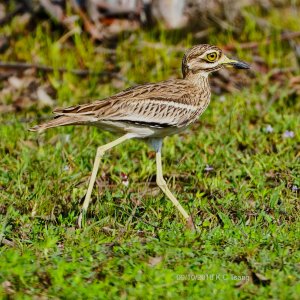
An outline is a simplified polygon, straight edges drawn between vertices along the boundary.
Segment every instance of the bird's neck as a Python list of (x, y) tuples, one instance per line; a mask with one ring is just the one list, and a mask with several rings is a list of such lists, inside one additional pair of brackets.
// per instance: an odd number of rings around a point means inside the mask
[(191, 73), (185, 74), (187, 75), (183, 78), (186, 80), (187, 80), (194, 85), (199, 87), (202, 88), (209, 88), (208, 77), (208, 73), (206, 72), (198, 72), (195, 74)]

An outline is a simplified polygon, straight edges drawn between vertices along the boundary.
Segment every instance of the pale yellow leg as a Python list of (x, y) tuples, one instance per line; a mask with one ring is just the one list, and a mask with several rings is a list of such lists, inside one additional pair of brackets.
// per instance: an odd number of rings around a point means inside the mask
[(190, 218), (186, 211), (184, 209), (168, 188), (165, 179), (164, 181), (162, 170), (161, 153), (160, 149), (156, 152), (156, 156), (157, 172), (156, 181), (158, 185), (167, 197), (171, 200), (174, 205), (180, 212), (186, 220), (187, 221), (189, 221)]
[(126, 134), (121, 137), (117, 139), (114, 141), (102, 146), (98, 147), (93, 167), (92, 174), (90, 179), (88, 188), (83, 205), (81, 211), (81, 212), (78, 218), (78, 225), (80, 229), (82, 226), (82, 219), (86, 212), (90, 202), (92, 190), (94, 185), (97, 173), (99, 168), (100, 162), (100, 161), (102, 157), (106, 151), (123, 142), (134, 137), (132, 134)]

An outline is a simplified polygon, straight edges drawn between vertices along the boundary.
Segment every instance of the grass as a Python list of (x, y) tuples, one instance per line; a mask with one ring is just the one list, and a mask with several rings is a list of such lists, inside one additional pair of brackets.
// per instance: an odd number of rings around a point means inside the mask
[[(129, 141), (112, 150), (103, 160), (87, 218), (88, 223), (85, 229), (75, 229), (76, 219), (87, 187), (96, 148), (112, 140), (114, 135), (93, 128), (79, 127), (58, 128), (39, 135), (27, 131), (30, 125), (20, 120), (50, 114), (50, 110), (31, 108), (15, 114), (2, 114), (0, 132), (0, 236), (13, 242), (13, 246), (3, 245), (0, 249), (0, 294), (3, 299), (151, 299), (267, 299), (297, 299), (300, 293), (299, 274), (299, 189), (300, 185), (299, 140), (300, 97), (290, 93), (288, 77), (280, 84), (272, 79), (269, 73), (256, 73), (250, 85), (235, 93), (213, 96), (210, 106), (197, 123), (180, 135), (166, 138), (163, 150), (163, 168), (169, 185), (185, 208), (193, 213), (199, 231), (194, 233), (185, 229), (180, 215), (154, 185), (155, 163), (152, 150), (140, 141)], [(121, 39), (115, 55), (99, 53), (87, 37), (76, 35), (73, 39), (74, 47), (59, 44), (60, 35), (49, 28), (47, 22), (25, 37), (19, 33), (16, 19), (0, 30), (5, 34), (15, 34), (13, 49), (2, 55), (1, 60), (27, 60), (58, 67), (63, 65), (69, 68), (89, 67), (98, 71), (109, 69), (112, 62), (118, 65), (127, 81), (101, 82), (99, 77), (79, 78), (69, 73), (37, 74), (43, 82), (50, 82), (57, 95), (56, 106), (71, 105), (110, 95), (133, 82), (140, 83), (180, 76), (180, 61), (182, 53), (173, 49), (172, 43), (185, 48), (194, 43), (191, 35), (173, 38), (163, 31), (138, 32), (129, 39)], [(290, 67), (296, 59), (288, 43), (278, 43), (278, 33), (283, 28), (294, 29), (297, 18), (286, 20), (280, 25), (278, 11), (271, 11), (266, 18), (277, 25), (270, 44), (258, 48), (258, 54), (267, 62), (269, 69)], [(256, 35), (257, 26), (249, 21), (245, 26), (239, 41), (233, 41), (232, 33), (214, 33), (207, 42), (222, 44), (247, 41), (262, 41), (271, 34), (269, 28)], [(236, 55), (247, 61), (252, 61), (252, 52), (238, 50)], [(159, 42), (163, 47), (154, 49), (140, 42)], [(286, 131), (294, 131), (294, 137), (285, 137)], [(128, 176), (129, 185), (124, 184), (124, 174)], [(13, 100), (8, 97), (2, 100), (9, 104)], [(272, 126), (274, 132), (267, 132), (268, 125)], [(206, 166), (214, 167), (210, 172)]]

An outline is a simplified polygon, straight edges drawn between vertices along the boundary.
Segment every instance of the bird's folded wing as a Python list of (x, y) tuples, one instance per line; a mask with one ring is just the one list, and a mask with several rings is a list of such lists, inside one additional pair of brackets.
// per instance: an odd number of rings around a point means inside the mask
[(54, 111), (54, 114), (68, 116), (90, 116), (92, 120), (97, 122), (102, 121), (123, 121), (137, 123), (145, 125), (161, 127), (168, 126), (179, 126), (186, 123), (188, 119), (192, 118), (197, 114), (198, 108), (193, 102), (189, 100), (190, 95), (187, 94), (186, 87), (182, 86), (177, 82), (173, 84), (173, 81), (167, 81), (166, 84), (161, 83), (157, 84), (149, 84), (130, 88), (111, 97), (103, 100), (99, 100), (90, 104), (81, 105)]

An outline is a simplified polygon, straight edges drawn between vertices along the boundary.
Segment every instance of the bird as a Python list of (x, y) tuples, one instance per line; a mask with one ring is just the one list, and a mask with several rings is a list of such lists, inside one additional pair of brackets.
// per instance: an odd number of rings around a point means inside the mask
[(34, 126), (29, 130), (41, 132), (54, 127), (72, 125), (84, 125), (93, 126), (121, 135), (116, 139), (104, 145), (98, 146), (93, 167), (83, 205), (77, 220), (78, 227), (82, 228), (91, 199), (91, 195), (102, 157), (110, 149), (130, 139), (137, 139), (145, 141), (153, 147), (156, 153), (156, 182), (159, 187), (179, 211), (189, 225), (192, 221), (191, 217), (185, 210), (170, 190), (163, 176), (161, 153), (163, 141), (165, 137), (182, 132), (190, 125), (198, 120), (200, 115), (204, 112), (210, 103), (211, 93), (208, 75), (225, 67), (232, 67), (238, 69), (249, 69), (250, 65), (242, 61), (228, 58), (219, 47), (207, 44), (200, 44), (192, 47), (186, 51), (183, 57), (181, 66), (182, 72), (182, 78), (163, 81), (156, 83), (147, 83), (131, 87), (107, 98), (98, 100), (88, 104), (83, 104), (54, 110), (55, 118), (42, 124)]

